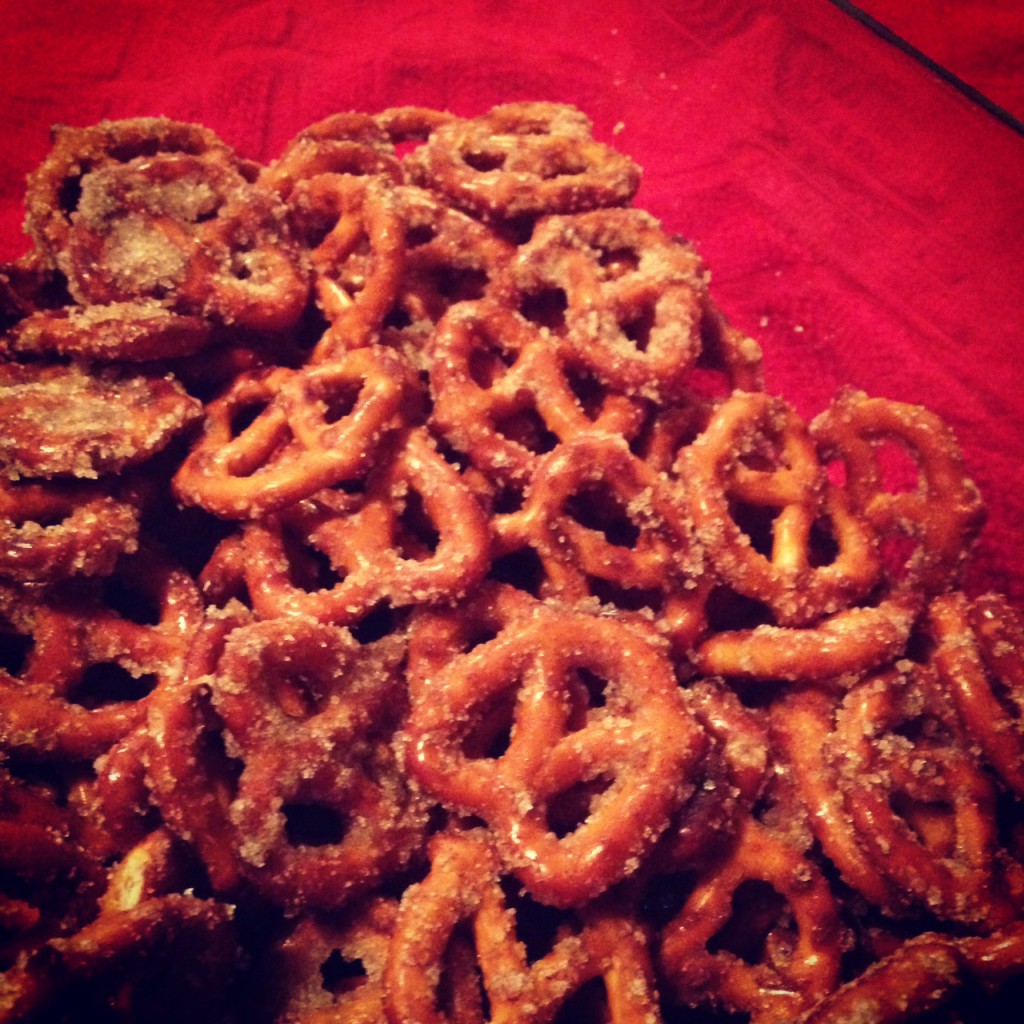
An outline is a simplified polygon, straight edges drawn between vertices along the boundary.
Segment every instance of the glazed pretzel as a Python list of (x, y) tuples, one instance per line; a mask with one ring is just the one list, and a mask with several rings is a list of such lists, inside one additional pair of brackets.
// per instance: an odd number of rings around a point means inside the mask
[(405, 265), (406, 225), (399, 212), (393, 190), (376, 181), (339, 175), (320, 175), (307, 182), (300, 183), (292, 197), (293, 210), (303, 235), (319, 239), (309, 250), (318, 303), (330, 325), (313, 350), (311, 361), (323, 362), (352, 349), (376, 342), (384, 319), (394, 304)]
[(201, 407), (176, 381), (153, 377), (120, 375), (116, 373), (90, 375), (76, 366), (0, 365), (0, 418), (5, 428), (0, 440), (0, 473), (9, 477), (51, 477), (61, 475), (92, 478), (146, 461), (201, 416)]
[[(941, 591), (956, 581), (962, 564), (983, 521), (985, 513), (977, 488), (966, 474), (962, 456), (951, 430), (934, 414), (920, 407), (869, 396), (846, 388), (811, 425), (811, 433), (825, 458), (840, 461), (846, 478), (843, 485), (857, 514), (865, 519), (880, 538), (910, 538), (916, 547), (909, 556), (897, 549), (901, 564), (887, 566), (897, 584), (927, 594)], [(891, 490), (885, 474), (884, 450), (887, 443), (898, 446), (917, 467), (913, 489), (901, 490), (899, 480)]]
[[(703, 732), (683, 708), (665, 656), (642, 634), (613, 620), (551, 610), (511, 624), (496, 637), (454, 660), (418, 689), (407, 726), (407, 768), (428, 792), (449, 806), (477, 815), (490, 825), (502, 856), (537, 899), (563, 907), (592, 898), (630, 873), (640, 855), (652, 845), (685, 795), (685, 779), (706, 747)], [(473, 730), (481, 720), (493, 734), (488, 712), (505, 708), (510, 729), (506, 747), (478, 751)], [(603, 684), (603, 692), (591, 693), (585, 680), (592, 675)]]
[[(781, 400), (762, 393), (735, 393), (717, 410), (704, 432), (680, 454), (679, 465), (697, 534), (708, 550), (714, 570), (739, 593), (768, 605), (780, 626), (805, 626), (822, 615), (840, 611), (868, 593), (878, 579), (879, 567), (873, 535), (852, 512), (841, 492), (827, 486), (812, 440), (795, 412)], [(817, 565), (811, 530), (824, 520), (839, 551), (829, 563)], [(755, 519), (766, 511), (773, 517), (767, 540), (749, 536), (735, 516), (738, 507)]]
[(538, 460), (522, 510), (495, 519), (496, 557), (528, 546), (537, 552), (546, 572), (545, 595), (571, 603), (596, 596), (610, 606), (653, 608), (662, 630), (680, 652), (688, 650), (703, 628), (702, 557), (680, 503), (661, 476), (631, 453), (624, 439), (611, 434), (580, 433)]
[[(838, 911), (828, 885), (815, 863), (749, 816), (741, 825), (733, 848), (722, 860), (702, 873), (681, 911), (667, 925), (661, 934), (659, 956), (667, 980), (680, 1001), (693, 1005), (708, 1004), (733, 1012), (749, 1013), (758, 1024), (790, 1022), (837, 986), (843, 947), (843, 931)], [(734, 897), (745, 881), (763, 880), (787, 902), (793, 925), (773, 920), (763, 939), (759, 932), (756, 906), (744, 932), (742, 922), (735, 933), (738, 942), (763, 947), (761, 956), (731, 950), (727, 942), (713, 947), (713, 940), (736, 913), (743, 915), (745, 907), (734, 905)]]
[(121, 554), (136, 550), (139, 531), (139, 511), (134, 505), (110, 495), (102, 488), (89, 483), (47, 481), (15, 482), (0, 479), (0, 577), (18, 581), (54, 581), (76, 575), (110, 574)]
[[(997, 854), (999, 844), (994, 809), (995, 789), (959, 738), (959, 723), (952, 720), (929, 668), (921, 666), (905, 671), (902, 675), (896, 668), (867, 678), (848, 692), (837, 712), (832, 757), (845, 807), (871, 866), (913, 902), (926, 906), (937, 917), (991, 930), (1006, 924), (1016, 913), (1007, 894)], [(923, 738), (913, 742), (906, 737), (921, 730)]]
[(121, 360), (139, 362), (188, 356), (200, 351), (210, 343), (214, 333), (211, 325), (199, 317), (173, 313), (156, 301), (114, 303), (98, 306), (74, 306), (35, 312), (21, 320), (7, 338), (12, 351), (28, 354), (53, 354), (97, 361)]
[(937, 644), (934, 661), (946, 690), (950, 692), (962, 722), (970, 737), (980, 745), (986, 759), (995, 769), (1002, 780), (1018, 794), (1024, 794), (1024, 731), (1021, 720), (1024, 709), (1024, 663), (1020, 660), (1024, 646), (1024, 628), (1019, 617), (1005, 599), (996, 594), (986, 594), (972, 602), (963, 594), (955, 592), (937, 597), (928, 608), (929, 626)]
[[(189, 574), (148, 550), (122, 560), (112, 578), (81, 580), (81, 586), (49, 594), (31, 603), (22, 599), (7, 613), (14, 631), (33, 640), (17, 676), (1, 671), (0, 747), (32, 758), (86, 760), (97, 758), (144, 720), (147, 703), (154, 692), (174, 679), (183, 662), (186, 645), (202, 614), (198, 592)], [(109, 603), (106, 594), (123, 590), (129, 611)]]
[[(309, 616), (320, 621), (351, 625), (383, 601), (394, 608), (456, 600), (480, 581), (489, 566), (490, 538), (487, 522), (472, 493), (462, 482), (457, 471), (440, 456), (425, 430), (415, 429), (396, 441), (395, 450), (368, 476), (361, 494), (326, 491), (273, 517), (245, 525), (245, 580), (254, 606), (262, 616)], [(317, 550), (331, 565), (325, 579), (317, 557), (310, 566), (307, 555)]]
[[(528, 962), (524, 945), (517, 939), (517, 907), (509, 903), (501, 885), (501, 863), (483, 834), (450, 832), (436, 837), (431, 846), (431, 870), (423, 883), (409, 890), (402, 900), (386, 966), (385, 989), (388, 1019), (396, 1024), (416, 1021), (425, 1024), (466, 1024), (484, 1020), (484, 1006), (489, 1007), (489, 1019), (547, 1024), (592, 979), (604, 981), (606, 1019), (615, 1024), (636, 1024), (651, 1020), (657, 1009), (652, 970), (645, 937), (627, 915), (614, 907), (592, 908), (574, 922), (570, 916), (536, 962)], [(479, 963), (480, 981), (476, 979), (473, 962)]]
[(412, 186), (402, 186), (394, 189), (394, 199), (405, 226), (405, 258), (403, 274), (394, 305), (384, 322), (384, 339), (404, 353), (415, 366), (430, 369), (425, 351), (435, 326), (450, 306), (457, 302), (495, 297), (504, 286), (504, 272), (515, 251), (514, 246), (484, 224), (447, 205), (432, 192)]
[[(398, 901), (384, 897), (375, 897), (349, 908), (344, 919), (332, 921), (313, 915), (303, 916), (271, 955), (271, 967), (283, 980), (282, 989), (289, 994), (279, 1016), (295, 1024), (326, 1024), (343, 1018), (347, 1024), (382, 1024), (385, 1019), (383, 976), (397, 916)], [(338, 960), (347, 971), (339, 971), (335, 965)], [(335, 972), (342, 975), (336, 983), (332, 978)]]
[(562, 341), (567, 358), (619, 391), (656, 397), (678, 395), (700, 355), (705, 283), (703, 270), (693, 247), (664, 233), (655, 219), (639, 209), (604, 209), (563, 217), (546, 217), (537, 226), (529, 242), (520, 248), (510, 274), (526, 305), (539, 303), (546, 294), (564, 295)]
[(435, 401), (430, 424), (490, 479), (520, 485), (528, 480), (539, 456), (556, 442), (583, 432), (614, 430), (634, 420), (633, 412), (616, 405), (603, 405), (592, 420), (568, 384), (550, 340), (522, 318), (491, 300), (454, 305), (439, 323), (431, 345), (431, 393)]
[(83, 178), (97, 169), (121, 165), (139, 157), (158, 154), (167, 156), (182, 155), (201, 157), (212, 165), (235, 168), (239, 164), (232, 150), (210, 130), (202, 126), (161, 118), (137, 118), (102, 122), (86, 128), (60, 126), (54, 130), (52, 148), (44, 160), (29, 176), (26, 190), (27, 228), (39, 248), (54, 264), (67, 247)]
[(592, 138), (590, 120), (569, 106), (547, 103), (520, 103), (497, 106), (487, 114), (474, 119), (453, 121), (436, 127), (425, 144), (408, 156), (406, 166), (415, 181), (441, 192), (457, 206), (493, 221), (549, 213), (564, 213), (625, 203), (639, 186), (639, 169), (627, 158)]
[[(359, 349), (323, 365), (294, 370), (279, 367), (241, 375), (224, 394), (207, 405), (205, 430), (178, 470), (172, 483), (179, 498), (229, 518), (254, 518), (292, 504), (325, 487), (364, 476), (380, 443), (402, 420), (411, 389), (408, 373), (392, 351), (376, 347)], [(239, 431), (236, 422), (251, 411), (257, 415)]]
[(740, 679), (823, 681), (862, 673), (886, 665), (904, 650), (920, 613), (920, 600), (914, 595), (899, 594), (882, 599), (878, 604), (849, 608), (828, 616), (807, 627), (785, 627), (762, 624), (750, 628), (717, 631), (701, 639), (693, 661), (702, 673)]

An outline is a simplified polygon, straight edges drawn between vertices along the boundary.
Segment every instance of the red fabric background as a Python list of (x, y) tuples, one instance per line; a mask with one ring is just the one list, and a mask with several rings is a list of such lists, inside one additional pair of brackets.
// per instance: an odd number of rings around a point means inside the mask
[(71, 0), (58, 5), (0, 5), (0, 135), (5, 150), (0, 175), (0, 258), (14, 257), (27, 245), (19, 230), (24, 174), (46, 153), (50, 124), (157, 113), (206, 123), (247, 156), (269, 160), (297, 130), (332, 111), (417, 103), (473, 114), (503, 100), (544, 98), (576, 103), (594, 118), (597, 134), (628, 152), (647, 170), (638, 202), (696, 242), (713, 271), (713, 290), (726, 313), (765, 346), (769, 386), (812, 416), (845, 381), (875, 394), (929, 405), (954, 425), (991, 515), (970, 575), (970, 586), (1004, 589), (1024, 607), (1024, 560), (1018, 540), (1024, 513), (1019, 464), (1024, 450), (1024, 355), (1020, 339), (1024, 330), (1024, 139), (825, 0), (734, 0), (503, 2), (201, 0), (168, 5), (114, 0)]

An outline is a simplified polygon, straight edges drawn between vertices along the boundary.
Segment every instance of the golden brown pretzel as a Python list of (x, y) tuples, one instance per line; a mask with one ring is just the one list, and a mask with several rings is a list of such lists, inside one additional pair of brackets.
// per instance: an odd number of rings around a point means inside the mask
[(477, 118), (456, 120), (436, 126), (424, 145), (413, 152), (405, 162), (415, 181), (442, 192), (453, 204), (488, 219), (503, 220), (546, 213), (563, 213), (625, 203), (639, 186), (639, 169), (627, 158), (592, 137), (590, 121), (576, 109), (556, 103), (506, 103)]
[[(429, 793), (451, 807), (480, 817), (490, 825), (503, 859), (538, 899), (557, 905), (572, 905), (597, 895), (632, 872), (684, 798), (687, 778), (706, 746), (703, 731), (685, 710), (665, 656), (644, 634), (614, 620), (552, 610), (509, 623), (498, 636), (455, 659), (416, 690), (407, 729), (407, 768)], [(509, 731), (495, 732), (488, 714), (498, 708)], [(479, 750), (475, 730), (482, 724), (491, 745)]]
[[(847, 388), (811, 423), (811, 432), (825, 459), (839, 460), (845, 478), (843, 486), (856, 513), (864, 518), (879, 537), (894, 545), (888, 569), (898, 584), (928, 594), (938, 592), (955, 583), (975, 537), (986, 517), (977, 487), (967, 475), (961, 453), (951, 429), (936, 415), (920, 407), (873, 397)], [(886, 445), (896, 446), (912, 464), (912, 480), (899, 478), (900, 466), (893, 467), (897, 480), (887, 480)], [(899, 544), (908, 540), (914, 545), (909, 555)]]
[[(411, 391), (408, 373), (391, 350), (375, 347), (353, 350), (335, 361), (294, 371), (281, 367), (242, 374), (223, 395), (207, 405), (205, 430), (176, 473), (173, 486), (179, 498), (229, 518), (254, 518), (290, 505), (326, 487), (366, 475), (377, 447), (400, 423)], [(254, 412), (252, 420), (238, 428), (238, 420)]]
[[(697, 534), (707, 548), (714, 571), (736, 591), (769, 607), (779, 626), (801, 626), (845, 608), (868, 593), (878, 579), (879, 569), (872, 532), (852, 513), (842, 493), (827, 485), (813, 442), (795, 411), (781, 400), (764, 393), (734, 393), (716, 411), (703, 433), (680, 454), (679, 465)], [(834, 559), (819, 564), (812, 532), (818, 523), (826, 524), (837, 548)], [(762, 537), (761, 519), (768, 515), (767, 536)]]

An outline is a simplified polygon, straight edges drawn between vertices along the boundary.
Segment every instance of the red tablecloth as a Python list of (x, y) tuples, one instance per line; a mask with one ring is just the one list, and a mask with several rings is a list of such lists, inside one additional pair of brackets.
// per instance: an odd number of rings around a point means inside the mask
[(300, 128), (334, 110), (421, 103), (473, 114), (503, 100), (544, 98), (576, 103), (593, 117), (598, 135), (632, 154), (647, 170), (638, 202), (696, 242), (713, 271), (713, 289), (723, 309), (765, 347), (769, 385), (809, 416), (823, 408), (839, 385), (847, 381), (875, 394), (929, 405), (954, 425), (991, 514), (968, 581), (972, 587), (994, 586), (1024, 604), (1024, 559), (1018, 537), (1024, 514), (1019, 461), (1024, 452), (1024, 282), (1024, 139), (825, 0), (735, 0), (503, 2), (200, 0), (183, 4), (72, 0), (58, 5), (8, 4), (0, 6), (0, 134), (5, 148), (0, 183), (0, 258), (12, 258), (27, 246), (19, 231), (24, 174), (45, 154), (50, 124), (155, 113), (204, 122), (249, 157), (268, 159)]

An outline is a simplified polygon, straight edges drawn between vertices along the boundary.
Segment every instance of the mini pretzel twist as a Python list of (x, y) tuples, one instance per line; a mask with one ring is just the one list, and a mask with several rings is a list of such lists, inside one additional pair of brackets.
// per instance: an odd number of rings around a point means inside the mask
[[(503, 858), (538, 900), (564, 906), (592, 898), (629, 874), (660, 833), (685, 795), (687, 775), (705, 749), (704, 733), (684, 709), (665, 657), (644, 635), (616, 621), (551, 610), (511, 624), (494, 639), (453, 660), (417, 692), (406, 728), (407, 766), (426, 790), (453, 808), (479, 816), (490, 825)], [(506, 737), (494, 734), (487, 715), (500, 708), (510, 729)], [(482, 721), (491, 746), (479, 750), (474, 729)]]

